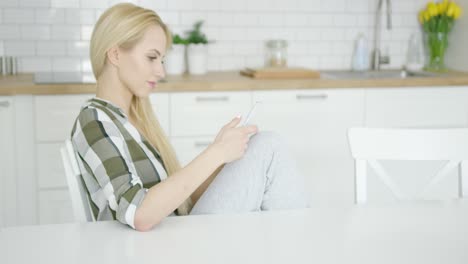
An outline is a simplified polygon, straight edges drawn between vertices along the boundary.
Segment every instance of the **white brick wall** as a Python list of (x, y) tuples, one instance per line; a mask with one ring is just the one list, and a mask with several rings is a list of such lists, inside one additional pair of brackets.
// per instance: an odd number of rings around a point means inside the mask
[[(196, 20), (205, 19), (204, 31), (210, 40), (214, 40), (209, 49), (209, 70), (234, 70), (246, 67), (263, 66), (264, 41), (273, 38), (283, 38), (288, 41), (289, 65), (310, 67), (316, 69), (349, 68), (354, 40), (360, 32), (365, 34), (371, 47), (373, 36), (374, 13), (377, 0), (188, 0), (133, 0), (132, 2), (157, 11), (174, 33), (184, 33)], [(90, 72), (91, 68), (88, 56), (89, 50), (89, 41), (94, 24), (106, 8), (121, 1), (117, 0), (0, 0), (0, 40), (4, 41), (5, 54), (18, 56), (20, 71), (30, 72), (41, 71), (79, 71)], [(399, 67), (404, 63), (408, 39), (411, 33), (419, 30), (416, 14), (428, 0), (393, 0), (393, 27), (392, 31), (382, 30), (382, 50), (390, 52), (391, 62), (390, 67)]]

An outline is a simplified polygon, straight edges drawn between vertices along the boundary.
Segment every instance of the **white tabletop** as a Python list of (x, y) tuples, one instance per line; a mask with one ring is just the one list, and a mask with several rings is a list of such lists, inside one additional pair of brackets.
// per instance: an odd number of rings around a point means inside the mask
[(380, 263), (419, 263), (423, 264), (438, 263), (451, 264), (468, 263), (468, 205), (439, 204), (419, 207), (410, 206), (386, 208), (358, 207), (346, 209), (314, 209), (251, 213), (236, 215), (224, 215), (169, 217), (153, 230), (145, 233), (137, 232), (117, 222), (103, 222), (6, 228), (0, 231), (0, 263), (172, 263), (192, 264), (197, 263), (338, 263)]

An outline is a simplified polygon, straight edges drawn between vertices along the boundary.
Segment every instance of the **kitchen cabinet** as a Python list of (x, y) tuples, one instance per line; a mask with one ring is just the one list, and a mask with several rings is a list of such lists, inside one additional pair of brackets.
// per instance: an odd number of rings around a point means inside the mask
[(277, 132), (284, 137), (297, 161), (299, 168), (305, 177), (307, 190), (309, 195), (310, 201), (313, 206), (335, 206), (350, 205), (353, 201), (353, 161), (350, 155), (347, 139), (347, 128), (354, 126), (362, 126), (364, 119), (364, 93), (362, 89), (336, 89), (330, 90), (315, 89), (311, 90), (253, 91), (253, 101), (261, 101), (251, 122), (257, 124), (260, 130), (268, 130)]
[(16, 205), (17, 206), (15, 163), (15, 148), (14, 144), (15, 140), (14, 107), (14, 97), (2, 96), (0, 98), (0, 228), (3, 227), (15, 225), (17, 221)]

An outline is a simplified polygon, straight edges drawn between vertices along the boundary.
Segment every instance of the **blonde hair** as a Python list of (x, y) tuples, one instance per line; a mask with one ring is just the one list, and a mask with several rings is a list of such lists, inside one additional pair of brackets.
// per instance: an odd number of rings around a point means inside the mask
[[(159, 16), (152, 10), (143, 8), (130, 3), (120, 3), (108, 9), (101, 15), (94, 28), (91, 39), (90, 48), (90, 58), (94, 75), (97, 81), (100, 76), (107, 62), (107, 51), (115, 46), (128, 49), (134, 46), (143, 36), (147, 28), (155, 25), (159, 26), (164, 30), (167, 41), (167, 50), (172, 45), (172, 37), (168, 27), (164, 24)], [(180, 164), (171, 145), (160, 124), (154, 112), (148, 97), (141, 97), (133, 96), (131, 103), (129, 116), (135, 121), (140, 131), (153, 146), (158, 149), (168, 174), (170, 176), (181, 168)], [(192, 205), (190, 197), (180, 205), (177, 210), (180, 215), (187, 215), (191, 209)]]

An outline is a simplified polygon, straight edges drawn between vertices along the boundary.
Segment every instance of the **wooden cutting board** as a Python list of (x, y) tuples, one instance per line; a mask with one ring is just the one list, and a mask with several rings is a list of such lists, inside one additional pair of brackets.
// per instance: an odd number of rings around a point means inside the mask
[(270, 68), (246, 68), (240, 71), (242, 75), (257, 79), (286, 79), (290, 78), (294, 79), (299, 78), (320, 78), (320, 74), (318, 71), (312, 70), (306, 68), (294, 67), (287, 67), (283, 68), (279, 67), (274, 67)]

